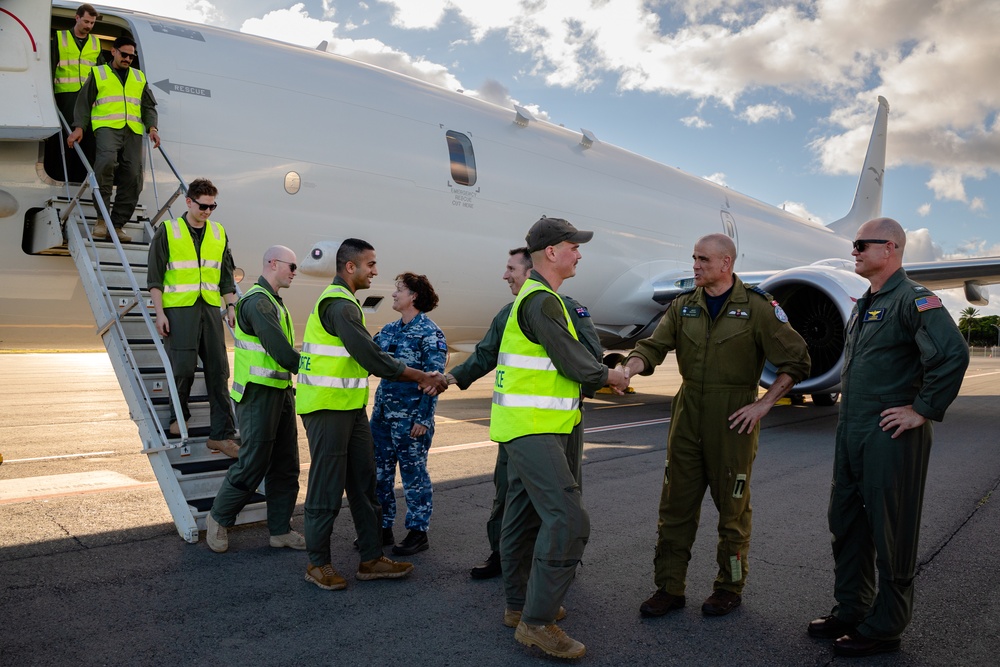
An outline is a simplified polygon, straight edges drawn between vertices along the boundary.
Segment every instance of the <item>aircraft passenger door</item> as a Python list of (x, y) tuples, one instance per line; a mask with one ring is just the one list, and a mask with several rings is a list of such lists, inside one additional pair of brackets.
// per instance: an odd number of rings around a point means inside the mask
[(721, 210), (721, 216), (722, 224), (724, 233), (732, 239), (737, 249), (737, 257), (739, 257), (739, 249), (738, 232), (735, 219), (730, 212), (726, 210)]
[(58, 131), (59, 125), (52, 86), (49, 25), (51, 8), (50, 3), (33, 0), (5, 0), (0, 8), (0, 80), (4, 82), (3, 103), (3, 120), (0, 126), (0, 139), (41, 140)]

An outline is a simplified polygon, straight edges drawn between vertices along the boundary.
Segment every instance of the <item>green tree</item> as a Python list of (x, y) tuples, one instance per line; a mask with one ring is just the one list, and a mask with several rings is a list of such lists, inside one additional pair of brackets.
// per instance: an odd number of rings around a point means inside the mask
[(975, 320), (979, 313), (978, 309), (970, 306), (960, 311), (959, 325), (960, 331), (964, 328), (967, 338), (967, 344), (970, 340), (971, 336), (971, 330), (975, 323)]

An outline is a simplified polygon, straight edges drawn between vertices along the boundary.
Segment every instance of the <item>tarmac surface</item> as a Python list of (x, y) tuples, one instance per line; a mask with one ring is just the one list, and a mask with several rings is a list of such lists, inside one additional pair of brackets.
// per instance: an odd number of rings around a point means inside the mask
[[(346, 591), (326, 592), (304, 581), (305, 553), (269, 548), (264, 523), (232, 528), (228, 554), (213, 554), (203, 541), (190, 545), (178, 537), (105, 354), (0, 355), (0, 626), (0, 665), (294, 665), (526, 665), (559, 662), (517, 643), (502, 622), (504, 604), (501, 580), (473, 581), (467, 571), (489, 554), (485, 528), (493, 491), (491, 476), (497, 447), (488, 441), (490, 377), (462, 393), (453, 388), (441, 397), (430, 468), (435, 491), (429, 550), (412, 557), (415, 573), (406, 580), (356, 582), (353, 525), (345, 503), (333, 536), (334, 566), (349, 579)], [(749, 576), (742, 607), (722, 619), (703, 617), (699, 604), (711, 593), (717, 514), (707, 496), (688, 574), (687, 608), (657, 619), (641, 619), (637, 607), (652, 591), (652, 559), (670, 399), (679, 382), (672, 355), (654, 377), (635, 380), (636, 394), (588, 400), (583, 494), (593, 527), (582, 566), (565, 602), (569, 615), (559, 625), (588, 647), (584, 665), (825, 665), (863, 662), (834, 656), (829, 642), (808, 638), (805, 624), (832, 608), (832, 559), (826, 519), (837, 408), (779, 405), (765, 418), (752, 483), (754, 526)], [(936, 430), (923, 514), (914, 617), (897, 654), (863, 659), (865, 665), (995, 665), (1000, 653), (1000, 427), (1000, 360), (973, 358), (960, 395)], [(293, 526), (301, 530), (308, 453), (304, 429), (300, 428), (302, 486)], [(401, 511), (396, 524), (397, 539), (405, 534)]]

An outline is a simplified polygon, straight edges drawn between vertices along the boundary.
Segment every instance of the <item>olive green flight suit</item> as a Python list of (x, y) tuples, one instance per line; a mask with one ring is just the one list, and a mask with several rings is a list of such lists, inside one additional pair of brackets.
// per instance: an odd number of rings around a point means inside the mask
[[(860, 623), (858, 630), (866, 637), (885, 640), (897, 639), (910, 621), (922, 501), (933, 432), (931, 420), (940, 421), (958, 393), (969, 361), (968, 348), (952, 318), (931, 291), (908, 279), (901, 268), (874, 294), (867, 292), (856, 304), (846, 331), (845, 361), (841, 377), (842, 391), (828, 519), (833, 541), (835, 564), (835, 617), (850, 624)], [(881, 412), (888, 408), (909, 405), (929, 421), (920, 427), (908, 430), (895, 439), (879, 426)], [(876, 595), (875, 569), (878, 573), (878, 591)]]
[(651, 337), (640, 342), (629, 357), (638, 356), (645, 362), (644, 375), (650, 375), (670, 350), (675, 350), (683, 382), (672, 403), (665, 472), (659, 510), (658, 535), (654, 561), (654, 578), (657, 589), (676, 595), (685, 594), (686, 572), (697, 530), (703, 496), (708, 486), (719, 514), (717, 558), (719, 570), (713, 589), (742, 593), (748, 570), (747, 555), (751, 532), (750, 477), (758, 443), (759, 423), (748, 433), (729, 429), (729, 415), (758, 399), (758, 383), (766, 360), (798, 383), (808, 375), (810, 362), (805, 340), (790, 326), (776, 302), (748, 289), (736, 276), (731, 294), (715, 320), (710, 319), (703, 288), (678, 296), (670, 305)]

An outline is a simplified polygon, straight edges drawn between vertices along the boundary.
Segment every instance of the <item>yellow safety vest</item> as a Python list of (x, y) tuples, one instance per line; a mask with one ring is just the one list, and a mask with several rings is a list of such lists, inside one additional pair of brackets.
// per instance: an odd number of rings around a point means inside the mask
[(307, 322), (300, 361), (296, 394), (296, 413), (306, 414), (320, 410), (355, 410), (365, 407), (368, 399), (368, 372), (348, 352), (340, 338), (329, 334), (323, 326), (320, 317), (320, 305), (329, 298), (338, 298), (352, 301), (361, 310), (360, 304), (350, 290), (340, 285), (332, 284), (321, 294)]
[[(558, 298), (557, 294), (540, 282), (530, 279), (522, 287), (512, 308), (504, 330), (499, 351), (491, 412), (490, 439), (502, 443), (527, 435), (543, 433), (568, 434), (581, 421), (580, 400), (580, 384), (559, 373), (542, 345), (532, 342), (525, 336), (518, 323), (518, 313), (524, 300), (528, 295), (538, 291), (546, 291)], [(576, 340), (578, 335), (564, 303), (559, 299), (570, 332)]]
[(82, 49), (78, 48), (75, 37), (70, 30), (58, 31), (56, 37), (59, 59), (56, 66), (54, 78), (54, 93), (78, 92), (90, 73), (92, 68), (96, 67), (101, 51), (100, 42), (94, 34), (89, 35)]
[(233, 385), (230, 394), (231, 398), (238, 403), (241, 401), (247, 384), (253, 383), (283, 389), (292, 385), (291, 371), (285, 369), (275, 360), (267, 354), (259, 338), (243, 331), (239, 324), (239, 312), (241, 305), (248, 296), (257, 293), (263, 293), (277, 308), (283, 331), (290, 345), (294, 345), (294, 329), (290, 315), (287, 310), (269, 291), (258, 284), (250, 288), (236, 304), (236, 325), (234, 329), (235, 348)]
[(146, 80), (142, 72), (134, 68), (130, 68), (124, 86), (112, 67), (106, 64), (92, 69), (97, 89), (97, 95), (91, 111), (91, 125), (94, 130), (102, 127), (121, 128), (127, 125), (135, 133), (141, 135), (145, 129), (141, 119), (141, 99)]
[(226, 245), (226, 233), (221, 224), (208, 220), (200, 249), (200, 261), (186, 221), (182, 219), (164, 221), (164, 225), (169, 225), (167, 232), (169, 255), (164, 277), (163, 294), (163, 308), (193, 306), (200, 295), (209, 305), (221, 307), (220, 283), (223, 255)]

